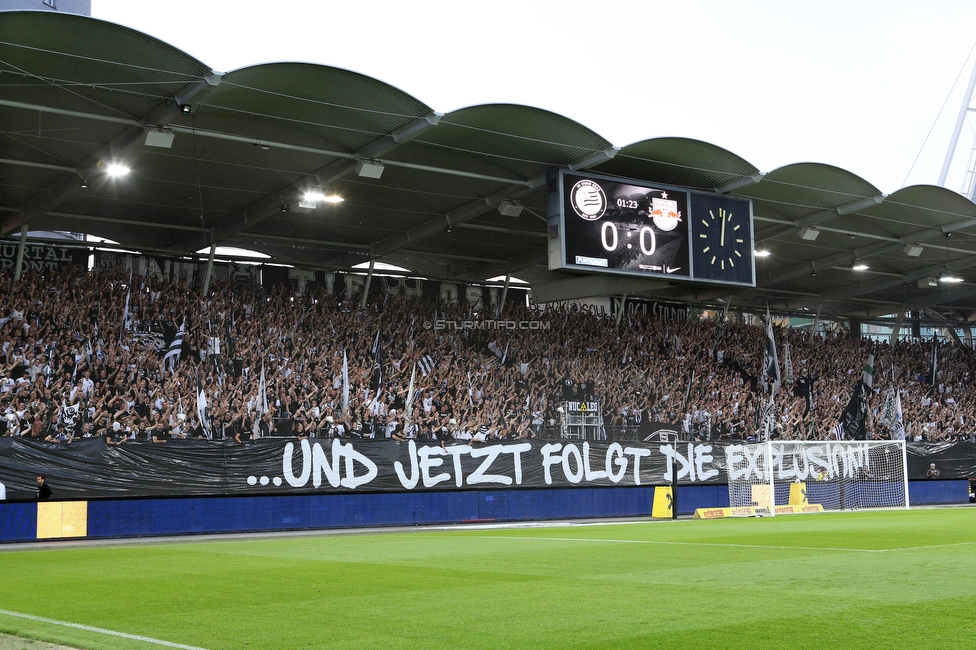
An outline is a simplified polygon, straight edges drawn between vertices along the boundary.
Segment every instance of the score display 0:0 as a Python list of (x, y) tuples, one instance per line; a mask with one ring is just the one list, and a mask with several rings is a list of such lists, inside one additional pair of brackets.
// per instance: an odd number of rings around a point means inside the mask
[[(604, 249), (609, 252), (613, 252), (618, 248), (619, 240), (617, 226), (614, 222), (606, 221), (601, 225), (601, 243)], [(652, 228), (645, 225), (640, 228), (638, 235), (638, 243), (642, 254), (648, 256), (653, 255), (656, 249), (656, 237)], [(649, 237), (649, 246), (645, 246), (645, 239)]]

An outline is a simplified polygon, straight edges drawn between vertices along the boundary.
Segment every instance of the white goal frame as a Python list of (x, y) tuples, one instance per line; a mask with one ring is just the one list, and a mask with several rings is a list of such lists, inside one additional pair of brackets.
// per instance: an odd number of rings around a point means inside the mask
[[(822, 506), (823, 510), (851, 510), (873, 508), (909, 508), (907, 448), (904, 440), (847, 440), (843, 441), (775, 441), (729, 446), (726, 451), (730, 507), (734, 508), (753, 507), (756, 514), (775, 516), (777, 507), (788, 506)], [(803, 511), (801, 507), (792, 510)]]

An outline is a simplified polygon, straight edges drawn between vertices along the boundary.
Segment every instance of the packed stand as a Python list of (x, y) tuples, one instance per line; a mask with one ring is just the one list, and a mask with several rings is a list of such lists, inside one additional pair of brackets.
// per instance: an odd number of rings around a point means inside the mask
[[(563, 401), (599, 400), (605, 436), (641, 438), (648, 423), (664, 422), (696, 439), (756, 439), (760, 425), (764, 328), (741, 324), (628, 316), (618, 327), (613, 320), (566, 308), (532, 310), (523, 305), (506, 306), (505, 319), (541, 322), (545, 327), (520, 330), (432, 328), (436, 320), (480, 319), (467, 304), (447, 306), (423, 299), (385, 298), (365, 307), (317, 288), (298, 296), (281, 286), (269, 287), (213, 282), (208, 297), (196, 285), (65, 268), (45, 275), (30, 271), (16, 284), (9, 273), (0, 274), (0, 434), (70, 445), (78, 437), (102, 436), (110, 446), (140, 440), (162, 445), (189, 436), (241, 442), (264, 436), (386, 438), (475, 444), (494, 439), (558, 436)], [(784, 384), (775, 400), (774, 438), (819, 439), (830, 437), (871, 353), (876, 359), (868, 425), (871, 437), (890, 436), (881, 413), (889, 386), (899, 388), (908, 440), (970, 440), (974, 401), (969, 393), (974, 351), (961, 345), (940, 345), (935, 382), (930, 376), (932, 343), (901, 342), (893, 347), (843, 335), (824, 338), (786, 329), (775, 332), (778, 346), (790, 344), (792, 373), (780, 358)]]

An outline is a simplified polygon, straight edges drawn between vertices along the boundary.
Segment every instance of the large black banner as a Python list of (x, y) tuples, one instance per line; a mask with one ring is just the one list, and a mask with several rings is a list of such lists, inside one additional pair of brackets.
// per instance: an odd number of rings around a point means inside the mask
[[(61, 268), (71, 266), (81, 266), (86, 264), (89, 252), (87, 248), (66, 247), (35, 243), (25, 244), (24, 253), (24, 266), (25, 270), (48, 272)], [(15, 267), (19, 245), (11, 242), (0, 243), (0, 269), (4, 269), (12, 274)]]
[[(611, 486), (659, 485), (667, 483), (675, 466), (680, 484), (726, 484), (728, 466), (734, 466), (736, 480), (760, 474), (758, 457), (751, 447), (738, 444), (685, 443), (668, 444), (531, 440), (472, 446), (392, 441), (263, 439), (246, 445), (191, 440), (157, 444), (134, 441), (111, 447), (99, 439), (79, 440), (70, 445), (0, 438), (0, 482), (8, 499), (32, 499), (38, 474), (46, 475), (57, 499), (160, 496), (281, 494), (319, 492), (443, 490), (530, 487)], [(819, 476), (860, 476), (869, 456), (856, 445), (826, 442), (805, 446), (791, 454), (782, 455), (782, 446), (774, 444), (773, 467), (778, 479), (804, 481)], [(976, 477), (976, 445), (967, 443), (936, 445), (908, 444), (909, 479), (924, 479), (930, 463), (936, 463), (943, 479)]]

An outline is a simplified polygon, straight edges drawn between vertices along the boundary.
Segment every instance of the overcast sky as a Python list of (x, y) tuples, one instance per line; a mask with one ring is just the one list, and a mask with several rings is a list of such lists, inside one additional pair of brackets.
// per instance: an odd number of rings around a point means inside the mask
[[(710, 142), (736, 153), (765, 172), (795, 162), (823, 162), (855, 172), (888, 194), (905, 185), (936, 183), (974, 60), (970, 54), (976, 41), (976, 0), (819, 0), (815, 2), (780, 0), (591, 1), (505, 0), (474, 2), (462, 0), (386, 1), (277, 0), (273, 2), (92, 0), (92, 16), (135, 28), (177, 46), (217, 71), (228, 71), (262, 62), (303, 61), (350, 69), (392, 84), (441, 112), (483, 103), (518, 103), (547, 109), (577, 120), (619, 147), (651, 137), (681, 136)], [(967, 120), (947, 186), (960, 190), (974, 140), (974, 122)]]

